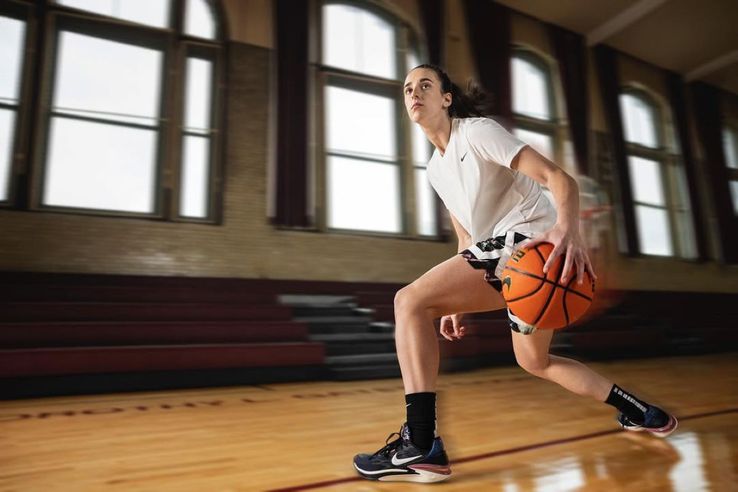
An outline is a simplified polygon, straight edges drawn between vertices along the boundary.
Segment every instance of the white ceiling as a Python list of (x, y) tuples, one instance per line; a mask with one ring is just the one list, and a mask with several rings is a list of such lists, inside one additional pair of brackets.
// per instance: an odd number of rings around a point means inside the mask
[(652, 64), (678, 72), (690, 80), (702, 80), (738, 94), (738, 0), (498, 0), (501, 4), (539, 19), (556, 24), (585, 35), (589, 44), (601, 42)]

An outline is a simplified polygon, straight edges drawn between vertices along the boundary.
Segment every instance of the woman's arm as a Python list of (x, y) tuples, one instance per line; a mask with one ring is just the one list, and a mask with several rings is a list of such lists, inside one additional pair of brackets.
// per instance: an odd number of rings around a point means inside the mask
[(578, 282), (582, 282), (585, 268), (593, 278), (596, 278), (583, 240), (579, 231), (579, 192), (577, 182), (562, 169), (527, 145), (517, 155), (513, 160), (510, 167), (530, 177), (539, 183), (549, 188), (554, 198), (557, 212), (557, 221), (552, 229), (525, 244), (527, 248), (543, 242), (553, 243), (554, 248), (543, 269), (546, 273), (555, 259), (562, 254), (566, 254), (561, 280), (565, 282), (571, 268), (576, 271)]
[(453, 214), (449, 210), (449, 214), (457, 236), (458, 240), (458, 248), (457, 252), (461, 252), (469, 246), (471, 242), (471, 236), (463, 227), (458, 221)]

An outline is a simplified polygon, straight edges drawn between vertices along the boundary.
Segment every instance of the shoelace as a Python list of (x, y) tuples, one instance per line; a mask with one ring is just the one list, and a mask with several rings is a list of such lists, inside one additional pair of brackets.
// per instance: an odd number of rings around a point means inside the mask
[[(400, 428), (400, 432), (394, 432), (389, 435), (386, 440), (386, 445), (372, 455), (374, 457), (380, 455), (388, 455), (392, 451), (398, 447), (402, 443), (402, 439), (401, 430)], [(394, 441), (390, 442), (390, 439), (395, 435), (398, 437)]]

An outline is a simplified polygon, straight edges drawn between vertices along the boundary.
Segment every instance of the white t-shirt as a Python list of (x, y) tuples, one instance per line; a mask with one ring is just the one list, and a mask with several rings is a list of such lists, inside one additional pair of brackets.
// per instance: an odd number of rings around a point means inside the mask
[(429, 181), (448, 209), (471, 236), (473, 244), (488, 238), (505, 235), (508, 231), (515, 231), (532, 237), (552, 228), (556, 221), (556, 210), (537, 182), (524, 174), (510, 168), (511, 161), (526, 144), (510, 133), (494, 120), (487, 118), (453, 118), (450, 137), (444, 156), (435, 150), (427, 166), (427, 174)]

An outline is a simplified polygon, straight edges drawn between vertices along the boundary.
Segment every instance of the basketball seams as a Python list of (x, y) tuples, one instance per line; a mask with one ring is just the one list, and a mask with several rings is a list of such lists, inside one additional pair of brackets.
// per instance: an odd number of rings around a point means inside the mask
[[(517, 297), (513, 299), (507, 300), (507, 303), (512, 303), (531, 296), (539, 292), (543, 287), (547, 283), (542, 278), (535, 276), (531, 277), (536, 279), (541, 280), (540, 284), (533, 290), (521, 296)], [(517, 273), (524, 274), (525, 272), (518, 271), (511, 269)]]
[(564, 292), (562, 298), (562, 302), (563, 308), (566, 324), (566, 326), (569, 326), (569, 318), (568, 309), (566, 301), (566, 297), (570, 290), (569, 288), (571, 284), (574, 280), (574, 278), (572, 278), (567, 284), (565, 288), (564, 287)]
[[(534, 323), (530, 323), (535, 326), (538, 323), (545, 313), (555, 293), (558, 286), (557, 282), (552, 284), (554, 284), (548, 297)], [(557, 272), (555, 278), (559, 278), (564, 266), (564, 262), (560, 262), (560, 267)]]
[(541, 267), (542, 269), (544, 265), (545, 267), (546, 260), (545, 258), (539, 249), (540, 246), (536, 246), (534, 249), (538, 255), (541, 260)]
[[(558, 283), (525, 271), (521, 270), (509, 265), (505, 265), (505, 269), (509, 269), (514, 272), (523, 275), (540, 280), (541, 280), (545, 283), (551, 284), (555, 286), (560, 285)], [(578, 291), (574, 290), (568, 290), (573, 294), (577, 295), (591, 302), (592, 302), (592, 298)], [(565, 287), (568, 289), (570, 287)]]

